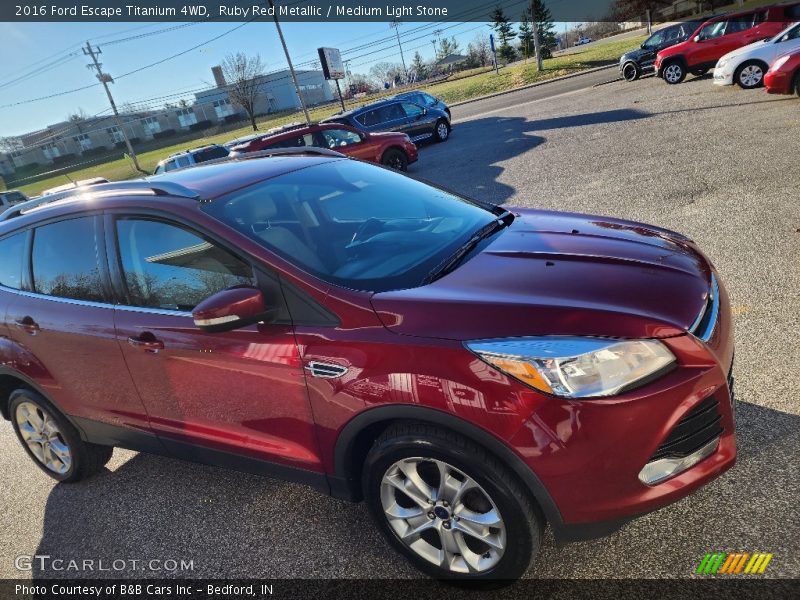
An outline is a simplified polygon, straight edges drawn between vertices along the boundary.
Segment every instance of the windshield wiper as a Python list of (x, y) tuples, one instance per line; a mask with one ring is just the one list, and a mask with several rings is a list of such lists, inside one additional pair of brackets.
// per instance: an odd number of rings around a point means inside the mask
[(428, 284), (442, 277), (456, 268), (466, 256), (470, 254), (481, 241), (491, 236), (498, 231), (508, 226), (513, 220), (513, 215), (510, 211), (505, 211), (489, 223), (478, 230), (461, 246), (450, 256), (439, 264), (427, 275), (423, 281), (423, 285)]

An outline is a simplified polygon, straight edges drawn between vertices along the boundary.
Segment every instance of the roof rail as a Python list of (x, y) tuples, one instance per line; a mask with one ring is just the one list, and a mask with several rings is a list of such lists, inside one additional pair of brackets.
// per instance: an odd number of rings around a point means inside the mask
[(122, 193), (134, 194), (138, 193), (159, 196), (172, 196), (199, 200), (200, 195), (180, 184), (168, 181), (149, 181), (145, 179), (131, 181), (115, 182), (75, 188), (56, 193), (43, 196), (15, 205), (0, 214), (0, 223), (53, 203), (79, 196), (100, 197), (118, 195)]

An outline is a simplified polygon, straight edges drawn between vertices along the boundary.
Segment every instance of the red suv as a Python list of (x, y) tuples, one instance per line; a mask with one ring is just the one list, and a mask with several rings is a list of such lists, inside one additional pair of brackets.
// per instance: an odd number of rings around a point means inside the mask
[(800, 3), (786, 5), (778, 5), (718, 16), (706, 21), (692, 34), (688, 40), (660, 51), (657, 55), (655, 65), (657, 75), (670, 84), (682, 83), (688, 73), (700, 76), (712, 69), (723, 55), (751, 43), (773, 37), (786, 28), (789, 23), (800, 19)]
[(519, 577), (539, 549), (546, 523), (560, 542), (610, 534), (630, 519), (685, 497), (735, 464), (736, 450), (732, 380), (733, 340), (728, 296), (712, 265), (691, 240), (668, 230), (611, 218), (496, 206), (462, 198), (391, 171), (309, 148), (302, 154), (236, 158), (147, 180), (98, 186), (77, 197), (5, 213), (0, 227), (0, 406), (30, 457), (47, 474), (62, 482), (76, 482), (103, 467), (117, 446), (302, 482), (340, 498), (366, 501), (381, 530), (398, 550), (429, 575), (480, 580)]
[(343, 154), (365, 161), (384, 165), (400, 171), (407, 171), (408, 165), (418, 160), (418, 150), (407, 134), (392, 132), (368, 133), (340, 123), (310, 125), (292, 125), (271, 131), (264, 135), (232, 148), (234, 155), (251, 152), (284, 148), (300, 148), (313, 146), (331, 149)]
[(764, 81), (767, 92), (773, 94), (791, 94), (795, 93), (800, 97), (800, 51), (795, 51), (784, 55), (778, 58), (772, 65), (765, 76)]

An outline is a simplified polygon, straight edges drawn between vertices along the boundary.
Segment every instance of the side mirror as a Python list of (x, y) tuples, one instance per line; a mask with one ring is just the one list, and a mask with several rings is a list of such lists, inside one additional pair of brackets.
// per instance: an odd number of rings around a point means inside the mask
[(700, 35), (698, 35), (693, 38), (693, 39), (694, 42), (698, 43), (702, 41), (702, 39)]
[(235, 330), (260, 321), (268, 321), (274, 318), (276, 310), (267, 309), (262, 291), (256, 288), (245, 286), (225, 289), (213, 295), (197, 305), (192, 313), (195, 326), (204, 331), (211, 332), (221, 332)]

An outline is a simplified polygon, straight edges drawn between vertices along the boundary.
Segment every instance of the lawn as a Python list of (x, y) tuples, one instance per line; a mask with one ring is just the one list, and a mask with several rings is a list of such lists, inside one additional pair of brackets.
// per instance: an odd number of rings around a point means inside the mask
[[(501, 69), (499, 75), (490, 69), (477, 69), (459, 74), (446, 81), (423, 87), (428, 91), (450, 103), (467, 100), (489, 94), (510, 90), (541, 81), (615, 62), (621, 54), (640, 45), (643, 37), (607, 42), (588, 47), (585, 51), (545, 60), (543, 72), (537, 72), (533, 59), (527, 64), (517, 64)], [(240, 129), (214, 135), (200, 136), (179, 143), (138, 154), (140, 165), (151, 173), (159, 160), (170, 154), (187, 148), (205, 144), (221, 143), (252, 132), (249, 126)], [(68, 172), (69, 177), (74, 180), (96, 177), (104, 177), (110, 180), (123, 180), (135, 178), (141, 175), (134, 170), (129, 160), (124, 157), (101, 164)], [(42, 190), (70, 182), (63, 173), (19, 187), (30, 196), (39, 194)], [(259, 129), (263, 130), (289, 123), (303, 120), (302, 112), (265, 116), (258, 120)], [(328, 105), (311, 111), (311, 119), (316, 120), (329, 116), (339, 108)], [(349, 109), (365, 102), (348, 102)], [(367, 100), (374, 101), (374, 96)]]

